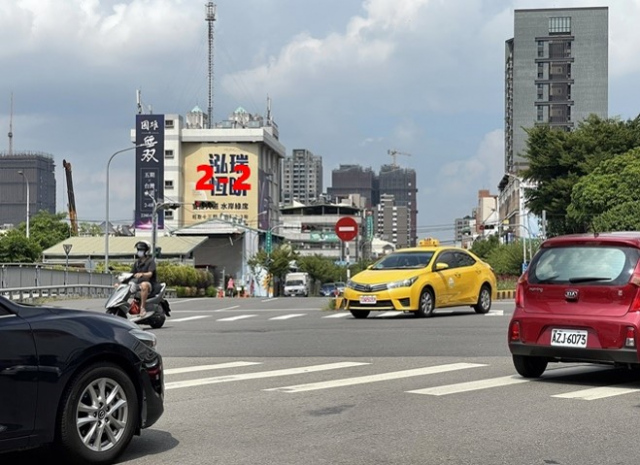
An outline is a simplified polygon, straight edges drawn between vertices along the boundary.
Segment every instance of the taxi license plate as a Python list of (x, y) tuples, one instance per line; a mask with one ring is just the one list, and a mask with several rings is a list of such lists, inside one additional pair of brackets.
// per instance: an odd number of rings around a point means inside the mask
[(586, 348), (587, 344), (587, 331), (583, 330), (576, 330), (554, 329), (553, 328), (551, 338), (551, 345), (558, 346), (577, 347)]
[(361, 303), (359, 304), (376, 304), (377, 300), (377, 297), (374, 295), (362, 295), (364, 296), (360, 296), (359, 302)]

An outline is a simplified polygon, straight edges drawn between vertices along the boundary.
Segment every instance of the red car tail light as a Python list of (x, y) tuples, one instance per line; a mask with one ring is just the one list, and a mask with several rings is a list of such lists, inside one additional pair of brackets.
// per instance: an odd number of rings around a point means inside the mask
[(625, 343), (625, 347), (633, 348), (636, 346), (635, 339), (635, 329), (632, 327), (627, 327), (626, 332)]
[(517, 282), (516, 289), (515, 300), (515, 304), (516, 308), (522, 308), (524, 305), (524, 287), (527, 282), (527, 272), (525, 271), (520, 277)]
[(520, 328), (520, 323), (517, 321), (513, 321), (510, 328), (509, 337), (510, 342), (520, 341), (520, 335), (521, 337)]

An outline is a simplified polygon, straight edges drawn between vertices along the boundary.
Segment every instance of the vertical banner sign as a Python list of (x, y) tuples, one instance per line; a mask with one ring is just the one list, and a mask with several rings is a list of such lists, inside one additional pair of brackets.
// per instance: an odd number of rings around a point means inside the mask
[[(158, 202), (164, 202), (164, 115), (150, 115), (138, 114), (136, 120), (136, 168), (135, 228), (152, 230), (153, 215), (153, 198)], [(157, 212), (158, 229), (164, 229), (164, 214), (162, 210)]]

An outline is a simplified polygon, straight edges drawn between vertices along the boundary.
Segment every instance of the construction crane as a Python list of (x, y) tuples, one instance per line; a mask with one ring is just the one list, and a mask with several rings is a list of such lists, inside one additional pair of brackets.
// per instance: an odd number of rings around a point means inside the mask
[(71, 164), (65, 160), (63, 160), (63, 165), (65, 170), (67, 186), (68, 198), (69, 202), (68, 205), (70, 222), (71, 226), (71, 236), (78, 236), (78, 227), (77, 216), (74, 191), (73, 187), (72, 174)]
[(396, 162), (396, 156), (399, 155), (411, 156), (411, 154), (409, 153), (402, 152), (395, 150), (390, 149), (388, 152), (389, 155), (392, 156), (393, 160), (392, 166), (396, 167), (398, 166)]

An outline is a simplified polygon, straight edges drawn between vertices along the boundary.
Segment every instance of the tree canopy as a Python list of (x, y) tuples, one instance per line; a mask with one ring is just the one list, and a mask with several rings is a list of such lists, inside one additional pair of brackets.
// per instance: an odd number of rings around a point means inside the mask
[[(602, 163), (640, 146), (640, 116), (632, 120), (623, 121), (614, 118), (603, 119), (593, 115), (577, 125), (576, 130), (569, 132), (555, 130), (547, 126), (537, 126), (528, 130), (527, 148), (524, 157), (528, 160), (529, 166), (522, 174), (524, 179), (532, 182), (536, 187), (524, 190), (527, 206), (531, 212), (539, 216), (546, 210), (547, 220), (547, 234), (552, 235), (586, 232), (593, 217), (588, 211), (582, 211), (586, 201), (582, 192), (573, 197), (574, 186), (586, 176), (598, 169)], [(577, 189), (583, 192), (591, 190), (583, 186)], [(575, 198), (576, 203), (570, 208)], [(603, 178), (598, 182), (606, 182)]]

